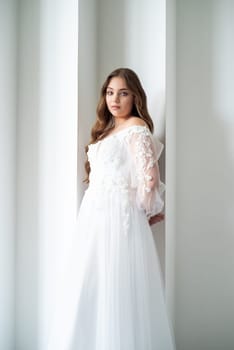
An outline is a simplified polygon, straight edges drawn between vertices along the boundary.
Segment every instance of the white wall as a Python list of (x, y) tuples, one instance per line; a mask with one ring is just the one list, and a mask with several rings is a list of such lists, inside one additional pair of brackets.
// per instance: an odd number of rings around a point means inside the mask
[(166, 297), (168, 308), (174, 326), (175, 328), (174, 301), (175, 288), (175, 251), (176, 229), (176, 69), (176, 0), (167, 0), (166, 3), (166, 108), (165, 112), (166, 116), (166, 165), (165, 163), (166, 171), (166, 201), (165, 205), (166, 219), (165, 223), (166, 241)]
[(177, 221), (176, 252), (176, 296), (175, 301), (176, 337), (179, 350), (230, 350), (234, 348), (234, 276), (233, 272), (234, 264), (234, 188), (233, 184), (234, 172), (234, 144), (233, 140), (234, 130), (234, 49), (233, 45), (234, 23), (233, 19), (234, 3), (227, 0), (207, 1), (177, 0), (177, 27), (176, 38), (177, 44), (176, 69), (177, 113), (176, 126), (177, 146), (176, 199)]
[(78, 174), (77, 178), (78, 184), (78, 208), (81, 201), (86, 185), (83, 181), (86, 176), (84, 168), (84, 163), (86, 159), (86, 156), (84, 148), (88, 143), (90, 139), (90, 135), (91, 127), (94, 123), (96, 115), (96, 106), (98, 97), (97, 78), (98, 73), (97, 68), (97, 48), (98, 44), (97, 37), (97, 21), (98, 5), (96, 0), (79, 0), (79, 34), (78, 41), (79, 45), (78, 70)]
[(15, 268), (14, 257), (15, 247), (14, 243), (15, 231), (15, 196), (16, 144), (16, 127), (17, 73), (17, 4), (15, 0), (6, 1), (0, 0), (0, 49), (1, 53), (0, 60), (0, 97), (1, 101), (0, 106), (0, 157), (1, 161), (0, 172), (0, 303), (1, 307), (0, 318), (0, 349), (9, 350), (13, 349), (14, 345), (14, 273)]

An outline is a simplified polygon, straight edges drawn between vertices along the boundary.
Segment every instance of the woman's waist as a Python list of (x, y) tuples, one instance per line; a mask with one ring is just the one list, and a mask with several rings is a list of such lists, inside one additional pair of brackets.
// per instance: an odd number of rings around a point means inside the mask
[(112, 190), (120, 190), (127, 191), (131, 189), (131, 187), (130, 183), (127, 178), (126, 178), (122, 176), (105, 175), (101, 176), (96, 176), (90, 177), (89, 188), (96, 189), (100, 189), (109, 191)]

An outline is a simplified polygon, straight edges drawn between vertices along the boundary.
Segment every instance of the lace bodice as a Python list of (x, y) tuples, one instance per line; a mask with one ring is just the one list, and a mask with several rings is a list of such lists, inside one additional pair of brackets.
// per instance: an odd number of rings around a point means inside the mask
[(160, 176), (158, 164), (158, 160), (161, 154), (163, 147), (162, 143), (158, 139), (154, 139), (151, 133), (147, 127), (134, 125), (126, 128), (101, 140), (94, 144), (89, 145), (88, 156), (91, 168), (89, 189), (100, 189), (102, 193), (106, 192), (110, 193), (114, 191), (121, 191), (125, 196), (125, 206), (131, 205), (134, 200), (139, 209), (144, 210), (148, 218), (158, 213), (162, 210), (164, 202), (161, 196), (164, 190), (164, 185), (160, 180)]

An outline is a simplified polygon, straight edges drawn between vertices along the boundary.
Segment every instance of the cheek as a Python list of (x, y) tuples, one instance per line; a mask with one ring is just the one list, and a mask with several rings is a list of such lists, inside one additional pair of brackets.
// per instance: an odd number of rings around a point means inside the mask
[(126, 101), (126, 109), (127, 107), (130, 111), (132, 109), (133, 105), (133, 99), (128, 99), (130, 100)]

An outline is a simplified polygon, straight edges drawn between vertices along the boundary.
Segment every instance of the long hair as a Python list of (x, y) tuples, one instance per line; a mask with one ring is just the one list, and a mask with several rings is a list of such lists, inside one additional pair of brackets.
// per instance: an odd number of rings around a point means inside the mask
[[(96, 120), (91, 130), (91, 139), (89, 143), (85, 148), (86, 154), (88, 151), (88, 145), (95, 143), (100, 140), (104, 138), (114, 127), (114, 122), (111, 114), (107, 107), (106, 100), (106, 91), (109, 84), (112, 78), (116, 77), (120, 77), (124, 79), (129, 90), (130, 90), (134, 97), (133, 108), (132, 106), (131, 116), (135, 116), (140, 118), (145, 121), (148, 126), (150, 131), (153, 133), (154, 125), (153, 127), (153, 122), (149, 114), (147, 106), (147, 98), (145, 92), (137, 75), (134, 71), (128, 68), (118, 68), (108, 75), (101, 89), (100, 98), (96, 110)], [(85, 168), (87, 175), (86, 179), (84, 181), (88, 183), (89, 181), (90, 165), (87, 159), (85, 163)]]

